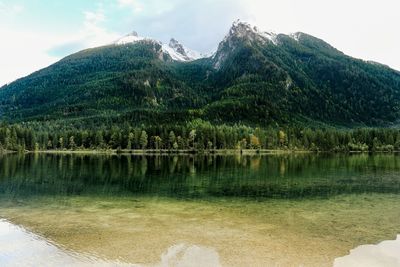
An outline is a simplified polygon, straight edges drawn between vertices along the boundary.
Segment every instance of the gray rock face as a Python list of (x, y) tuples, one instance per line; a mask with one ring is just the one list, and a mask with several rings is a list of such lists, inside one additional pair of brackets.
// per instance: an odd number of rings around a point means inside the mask
[(133, 31), (128, 35), (138, 37), (138, 33), (135, 31)]
[(169, 46), (177, 52), (185, 57), (187, 57), (188, 56), (185, 49), (182, 44), (179, 43), (176, 39), (172, 38), (170, 41)]
[(176, 39), (172, 38), (170, 41), (169, 45), (168, 45), (170, 49), (172, 49), (173, 52), (176, 53), (177, 57), (183, 58), (182, 59), (182, 61), (191, 61), (204, 57), (204, 56), (199, 53), (189, 49), (184, 46), (178, 41)]
[(228, 33), (224, 39), (219, 45), (218, 49), (214, 56), (214, 68), (219, 69), (222, 64), (232, 51), (234, 51), (240, 45), (246, 44), (251, 46), (254, 45), (261, 45), (270, 44), (277, 45), (278, 41), (277, 35), (273, 33), (265, 32), (260, 31), (257, 27), (253, 26), (248, 23), (237, 20), (232, 25)]

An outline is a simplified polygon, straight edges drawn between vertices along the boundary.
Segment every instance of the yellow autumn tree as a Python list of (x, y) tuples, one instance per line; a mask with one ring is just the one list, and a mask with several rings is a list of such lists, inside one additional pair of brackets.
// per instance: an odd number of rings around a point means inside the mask
[(261, 148), (261, 144), (259, 138), (257, 136), (253, 135), (251, 135), (250, 138), (250, 144), (253, 149), (259, 149)]
[(286, 144), (286, 138), (287, 140), (286, 135), (286, 133), (284, 131), (280, 130), (279, 133), (279, 142), (281, 147), (285, 146)]

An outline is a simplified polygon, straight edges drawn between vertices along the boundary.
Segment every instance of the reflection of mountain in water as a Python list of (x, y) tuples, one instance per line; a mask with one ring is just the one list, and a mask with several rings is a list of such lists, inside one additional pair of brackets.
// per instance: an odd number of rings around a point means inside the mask
[(397, 174), (400, 169), (400, 157), (392, 155), (319, 156), (315, 155), (267, 156), (110, 156), (76, 155), (30, 155), (9, 155), (0, 157), (0, 192), (20, 196), (49, 195), (84, 195), (88, 194), (111, 195), (126, 195), (139, 194), (185, 198), (217, 197), (224, 196), (257, 198), (262, 197), (288, 198), (328, 196), (344, 193), (383, 192), (400, 193), (400, 181)]

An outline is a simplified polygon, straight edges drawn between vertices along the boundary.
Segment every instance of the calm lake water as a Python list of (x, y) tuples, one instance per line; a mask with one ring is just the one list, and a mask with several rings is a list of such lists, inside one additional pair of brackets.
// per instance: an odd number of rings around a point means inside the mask
[(238, 266), (400, 266), (400, 200), (400, 155), (308, 155), (230, 156), (140, 156), (72, 155), (28, 155), (0, 155), (0, 266)]

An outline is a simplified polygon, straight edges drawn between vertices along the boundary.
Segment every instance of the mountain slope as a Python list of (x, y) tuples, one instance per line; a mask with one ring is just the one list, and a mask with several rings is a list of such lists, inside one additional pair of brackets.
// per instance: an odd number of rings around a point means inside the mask
[(328, 124), (349, 126), (362, 125), (387, 125), (396, 122), (400, 111), (400, 73), (385, 66), (366, 62), (345, 55), (322, 40), (303, 33), (288, 35), (263, 32), (246, 23), (235, 22), (213, 56), (206, 59), (186, 48), (173, 38), (168, 46), (151, 39), (138, 37), (136, 33), (128, 35), (111, 45), (83, 51), (70, 56), (49, 67), (0, 89), (0, 118), (11, 121), (19, 121), (105, 117), (109, 117), (122, 122), (128, 120), (140, 123), (183, 122), (198, 118), (216, 123), (242, 123), (265, 126), (274, 124), (320, 122)]
[[(284, 114), (291, 116), (300, 115), (314, 120), (337, 124), (343, 124), (347, 125), (356, 124), (377, 125), (395, 121), (399, 113), (400, 101), (400, 73), (382, 65), (372, 64), (346, 56), (342, 53), (323, 41), (303, 33), (297, 33), (290, 36), (262, 33), (248, 24), (240, 23), (233, 26), (230, 33), (220, 45), (217, 53), (213, 60), (213, 65), (216, 70), (215, 77), (228, 92), (231, 85), (244, 87), (253, 90), (259, 81), (270, 83), (280, 88), (271, 89), (273, 93), (268, 93), (269, 87), (264, 84), (264, 90), (258, 90), (259, 94), (268, 94), (269, 98), (263, 97), (273, 103), (278, 103), (278, 111), (284, 110)], [(232, 100), (257, 96), (256, 92), (248, 93), (242, 88), (241, 96), (237, 94), (233, 95)], [(253, 101), (253, 107), (259, 107), (259, 103)], [(268, 110), (268, 105), (260, 108)], [(232, 104), (237, 110), (237, 103)]]
[(173, 60), (185, 62), (193, 61), (202, 58), (201, 54), (195, 51), (189, 49), (184, 46), (175, 39), (173, 37), (168, 45), (153, 39), (139, 36), (135, 31), (121, 38), (114, 42), (114, 45), (125, 45), (148, 42), (149, 43), (153, 43), (156, 45), (160, 45), (163, 53), (168, 54)]
[(195, 92), (182, 81), (178, 80), (168, 67), (168, 61), (172, 61), (169, 55), (163, 53), (161, 46), (152, 42), (144, 41), (140, 43), (117, 46), (110, 46), (87, 50), (72, 55), (49, 67), (7, 86), (0, 91), (1, 112), (12, 120), (21, 120), (37, 118), (55, 118), (77, 116), (90, 116), (100, 114), (116, 114), (134, 109), (156, 108), (161, 110), (192, 107), (199, 98)]

